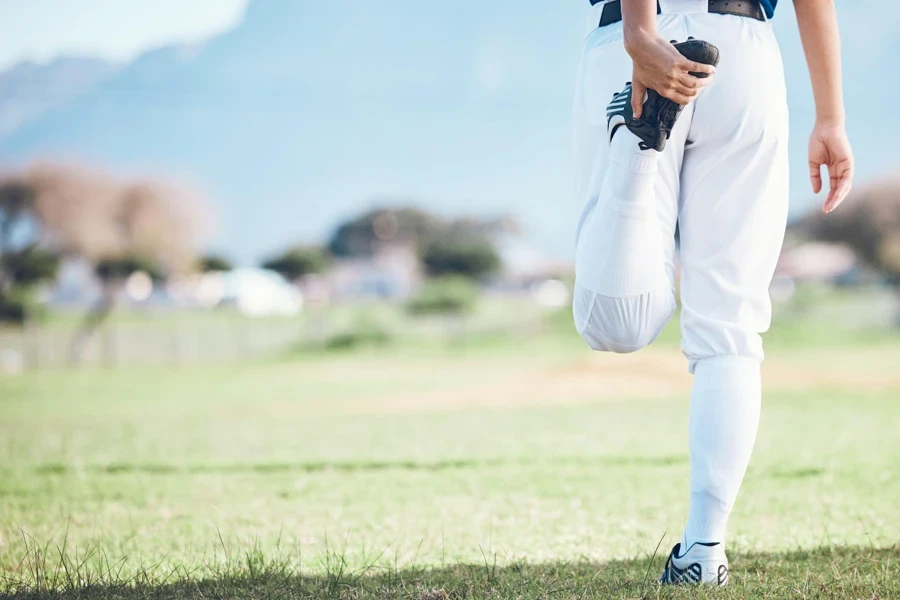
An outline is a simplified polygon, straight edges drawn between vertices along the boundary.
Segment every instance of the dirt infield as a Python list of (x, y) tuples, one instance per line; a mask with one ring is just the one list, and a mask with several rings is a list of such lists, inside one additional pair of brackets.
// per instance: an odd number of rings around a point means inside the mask
[[(689, 395), (692, 379), (687, 370), (687, 361), (677, 349), (649, 349), (630, 355), (585, 354), (560, 365), (543, 366), (530, 364), (519, 367), (481, 365), (479, 369), (469, 361), (450, 361), (442, 366), (440, 379), (431, 389), (393, 392), (389, 387), (375, 401), (378, 411), (417, 411), (452, 410), (480, 407), (496, 408), (564, 404), (580, 404), (628, 399), (650, 399)], [(900, 361), (900, 354), (894, 348), (854, 350), (851, 356), (835, 351), (805, 350), (770, 356), (763, 366), (764, 389), (769, 392), (818, 389), (868, 391), (900, 390), (900, 378), (896, 366)], [(385, 373), (371, 372), (379, 380)]]

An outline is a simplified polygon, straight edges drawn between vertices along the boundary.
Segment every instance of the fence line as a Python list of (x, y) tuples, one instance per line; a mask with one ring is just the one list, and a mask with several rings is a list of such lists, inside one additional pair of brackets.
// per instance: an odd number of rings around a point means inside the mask
[(324, 312), (297, 318), (255, 319), (229, 315), (211, 318), (208, 314), (192, 316), (183, 315), (157, 319), (114, 319), (104, 324), (87, 342), (79, 354), (78, 360), (72, 360), (72, 346), (77, 328), (77, 323), (58, 322), (17, 327), (0, 327), (0, 375), (28, 370), (81, 367), (174, 366), (230, 363), (282, 353), (292, 349), (326, 347), (329, 343), (357, 335), (369, 340), (426, 339), (453, 342), (484, 334), (531, 334), (543, 326), (543, 320), (534, 313), (508, 315), (504, 318), (481, 318), (439, 317), (405, 320), (388, 325), (371, 324), (360, 326), (359, 322)]
[(0, 371), (12, 371), (81, 366), (97, 366), (114, 367), (136, 365), (183, 365), (232, 362), (264, 355), (284, 350), (307, 337), (307, 324), (300, 320), (255, 320), (238, 318), (221, 321), (167, 321), (157, 324), (143, 323), (111, 322), (103, 326), (89, 339), (75, 361), (72, 355), (72, 346), (76, 328), (59, 324), (0, 328)]

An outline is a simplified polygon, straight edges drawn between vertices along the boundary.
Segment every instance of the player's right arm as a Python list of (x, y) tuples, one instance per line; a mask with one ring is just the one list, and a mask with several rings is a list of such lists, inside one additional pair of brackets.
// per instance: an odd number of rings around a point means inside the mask
[(640, 118), (645, 90), (649, 88), (680, 105), (689, 104), (700, 92), (712, 79), (692, 77), (689, 72), (715, 73), (715, 67), (691, 61), (679, 53), (669, 41), (661, 37), (657, 31), (657, 21), (656, 16), (657, 0), (621, 0), (625, 49), (633, 60), (633, 78), (632, 109), (635, 117)]
[(830, 192), (824, 204), (824, 212), (831, 212), (841, 203), (850, 191), (853, 177), (854, 161), (851, 147), (845, 131), (845, 113), (843, 101), (839, 33), (833, 0), (794, 0), (795, 10), (811, 79), (816, 108), (816, 120), (809, 143), (809, 158), (810, 178), (814, 192), (819, 193), (822, 189), (821, 166), (826, 166), (829, 172)]

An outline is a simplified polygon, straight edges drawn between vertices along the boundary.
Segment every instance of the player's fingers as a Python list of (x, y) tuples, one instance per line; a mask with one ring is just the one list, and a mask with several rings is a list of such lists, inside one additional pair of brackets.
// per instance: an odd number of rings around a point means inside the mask
[(658, 92), (668, 99), (669, 99), (679, 104), (684, 105), (688, 104), (695, 99), (699, 92), (699, 90), (685, 87), (685, 86), (674, 84)]
[(817, 163), (810, 161), (809, 164), (809, 173), (813, 191), (817, 195), (822, 189), (821, 166)]
[(841, 200), (838, 195), (837, 190), (831, 190), (828, 195), (828, 197), (823, 208), (823, 210), (826, 214), (830, 213), (840, 204)]
[(831, 190), (825, 204), (824, 209), (827, 214), (834, 210), (842, 203), (849, 193), (852, 187), (852, 170), (848, 169), (839, 176), (831, 178)]
[(695, 95), (688, 96), (688, 95), (677, 93), (671, 95), (670, 99), (681, 105), (687, 105), (695, 99)]
[(711, 78), (698, 78), (686, 73), (681, 73), (678, 78), (678, 82), (687, 88), (699, 90), (705, 87), (711, 82)]
[(631, 106), (633, 115), (636, 119), (641, 117), (646, 87), (638, 81), (634, 81), (632, 85), (632, 91)]
[(683, 58), (678, 64), (681, 69), (687, 72), (705, 74), (708, 76), (713, 74), (716, 72), (716, 68), (712, 65), (700, 63)]

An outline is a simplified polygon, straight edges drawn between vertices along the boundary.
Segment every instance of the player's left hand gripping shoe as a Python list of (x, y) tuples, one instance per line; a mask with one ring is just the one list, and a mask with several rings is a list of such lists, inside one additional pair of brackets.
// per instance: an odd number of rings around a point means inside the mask
[(704, 543), (698, 542), (691, 545), (685, 553), (680, 555), (682, 543), (676, 544), (668, 558), (662, 575), (660, 579), (660, 584), (687, 584), (691, 585), (708, 584), (723, 587), (729, 583), (729, 573), (728, 562), (722, 543)]
[[(631, 106), (633, 87), (629, 81), (623, 91), (615, 94), (607, 108), (608, 124), (608, 131), (611, 141), (618, 127), (623, 125), (640, 138), (639, 146), (641, 150), (653, 149), (662, 152), (674, 126), (684, 107), (662, 96), (652, 89), (648, 89), (641, 116), (638, 120), (634, 118)], [(719, 51), (717, 47), (704, 41), (690, 38), (687, 41), (673, 44), (678, 51), (687, 58), (695, 62), (716, 66), (719, 60)], [(706, 78), (706, 73), (690, 73), (696, 77)]]

